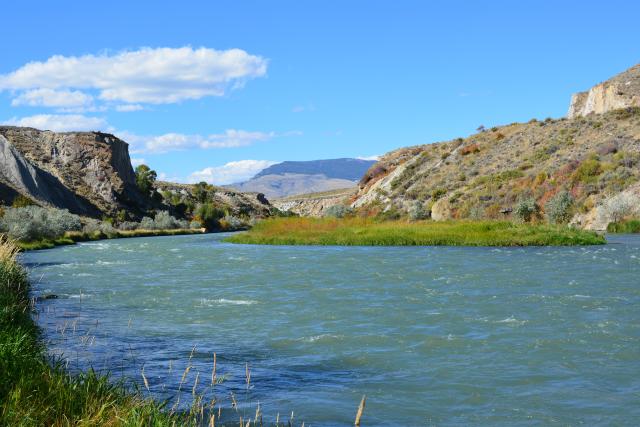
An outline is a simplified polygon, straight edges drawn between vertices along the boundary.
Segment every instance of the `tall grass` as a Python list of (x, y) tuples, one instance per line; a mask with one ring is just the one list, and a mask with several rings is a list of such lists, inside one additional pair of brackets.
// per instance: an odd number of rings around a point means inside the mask
[(626, 220), (618, 222), (613, 222), (608, 225), (607, 231), (611, 233), (640, 233), (640, 219), (632, 219), (630, 220)]
[(401, 221), (380, 221), (358, 218), (339, 219), (289, 218), (278, 218), (262, 221), (249, 231), (229, 237), (226, 241), (234, 243), (275, 245), (327, 245), (402, 246), (422, 245), (481, 246), (536, 246), (559, 245), (589, 245), (606, 243), (605, 239), (595, 233), (562, 226), (546, 225), (517, 224), (501, 221), (452, 221), (444, 222), (422, 221), (413, 222)]

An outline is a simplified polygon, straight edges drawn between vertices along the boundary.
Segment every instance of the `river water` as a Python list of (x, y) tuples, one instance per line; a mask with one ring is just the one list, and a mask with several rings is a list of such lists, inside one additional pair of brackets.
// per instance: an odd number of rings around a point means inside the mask
[[(614, 236), (606, 246), (545, 248), (378, 247), (306, 247), (231, 245), (222, 242), (223, 234), (109, 240), (26, 253), (21, 259), (29, 268), (35, 295), (56, 294), (59, 298), (38, 302), (36, 316), (53, 355), (63, 357), (71, 370), (91, 368), (128, 378), (154, 397), (187, 406), (193, 391), (199, 394), (217, 397), (228, 420), (254, 414), (258, 401), (266, 419), (288, 419), (294, 411), (294, 425), (329, 426), (352, 425), (361, 395), (368, 396), (362, 425), (414, 426), (427, 425), (636, 425), (640, 417), (640, 236)], [(216, 378), (223, 381), (211, 389), (212, 353), (217, 355)], [(151, 391), (145, 390), (141, 373), (143, 368)], [(238, 414), (231, 407), (231, 392), (238, 403)], [(192, 366), (180, 385), (187, 364)], [(246, 367), (251, 373), (247, 388)]]

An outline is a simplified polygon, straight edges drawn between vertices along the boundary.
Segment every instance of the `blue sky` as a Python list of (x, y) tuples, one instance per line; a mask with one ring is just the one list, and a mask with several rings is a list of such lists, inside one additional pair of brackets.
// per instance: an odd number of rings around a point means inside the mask
[(4, 4), (0, 40), (0, 122), (60, 130), (101, 130), (113, 132), (130, 142), (133, 160), (144, 161), (165, 177), (188, 182), (202, 179), (221, 184), (246, 178), (274, 161), (376, 156), (399, 147), (434, 142), (467, 135), (482, 123), (486, 126), (566, 114), (571, 92), (584, 90), (640, 61), (640, 3), (632, 1), (501, 1), (245, 1), (119, 1), (99, 2), (23, 0)]

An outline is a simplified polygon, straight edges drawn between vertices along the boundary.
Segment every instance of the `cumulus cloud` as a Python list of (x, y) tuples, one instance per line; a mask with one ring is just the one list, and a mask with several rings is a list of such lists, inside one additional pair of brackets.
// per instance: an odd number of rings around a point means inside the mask
[(25, 91), (12, 100), (11, 106), (36, 106), (51, 107), (74, 108), (88, 107), (92, 105), (93, 101), (93, 97), (80, 91), (61, 90), (57, 90), (46, 88), (42, 88)]
[(275, 132), (263, 132), (228, 129), (222, 133), (205, 136), (196, 134), (169, 133), (156, 136), (141, 136), (126, 132), (121, 132), (117, 135), (122, 139), (130, 143), (134, 148), (135, 152), (164, 153), (172, 151), (196, 148), (204, 149), (221, 148), (231, 148), (248, 146), (258, 142), (269, 140), (276, 136)]
[(143, 103), (154, 104), (165, 104), (212, 96), (223, 96), (229, 88), (242, 87), (247, 80), (264, 76), (267, 70), (267, 60), (259, 56), (252, 55), (241, 49), (218, 50), (207, 48), (182, 47), (178, 48), (147, 48), (110, 54), (75, 56), (53, 56), (45, 61), (36, 61), (28, 63), (8, 74), (0, 75), (0, 90), (18, 91), (18, 96), (13, 100), (19, 104), (33, 98), (44, 105), (43, 96), (63, 101), (59, 95), (65, 93), (68, 98), (80, 98), (79, 93), (89, 97), (86, 91), (96, 91), (98, 99), (108, 102), (131, 104)]
[(225, 185), (244, 181), (249, 179), (264, 169), (279, 162), (263, 160), (241, 160), (227, 163), (221, 166), (215, 167), (209, 167), (199, 171), (193, 172), (188, 178), (188, 182), (193, 183), (204, 181), (212, 184)]
[(71, 131), (86, 131), (109, 130), (106, 122), (103, 118), (95, 117), (91, 117), (75, 114), (65, 114), (61, 115), (49, 114), (41, 114), (21, 118), (13, 117), (2, 124), (16, 126), (31, 127), (43, 130), (48, 130), (60, 132)]

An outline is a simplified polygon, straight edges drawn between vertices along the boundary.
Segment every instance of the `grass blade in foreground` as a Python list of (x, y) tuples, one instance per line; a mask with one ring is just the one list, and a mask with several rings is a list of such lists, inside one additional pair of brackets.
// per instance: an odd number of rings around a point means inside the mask
[(397, 221), (379, 222), (367, 219), (356, 218), (342, 219), (279, 218), (262, 221), (249, 231), (229, 237), (226, 241), (234, 243), (250, 244), (281, 245), (407, 246), (547, 246), (605, 244), (605, 238), (593, 232), (561, 226), (518, 224), (502, 221), (450, 221), (444, 222), (422, 221), (415, 222)]

